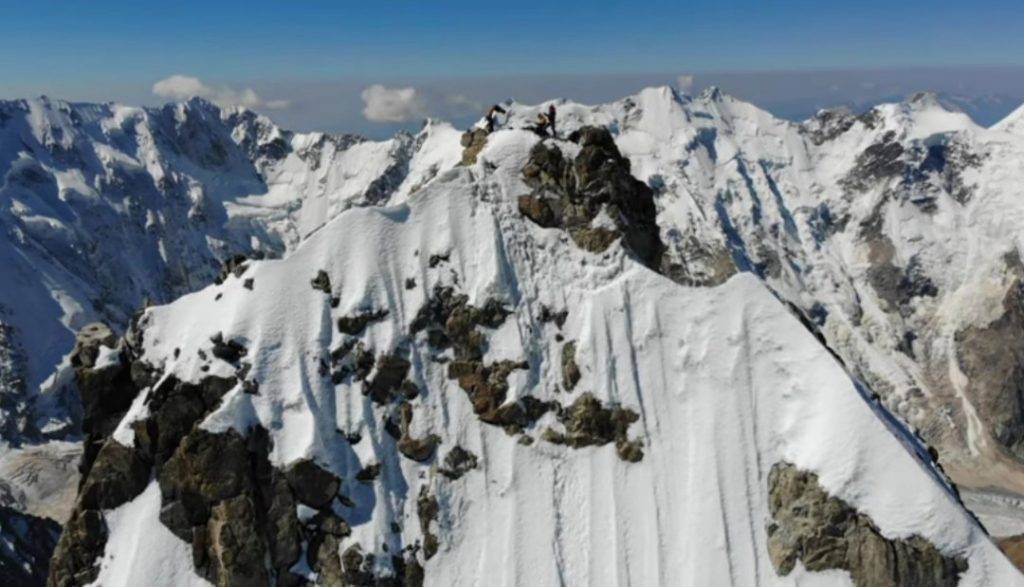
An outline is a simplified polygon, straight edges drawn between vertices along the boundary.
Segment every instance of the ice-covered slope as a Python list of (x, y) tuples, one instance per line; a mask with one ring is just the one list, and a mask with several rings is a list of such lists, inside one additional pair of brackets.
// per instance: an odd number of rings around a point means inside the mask
[[(101, 584), (129, 584), (158, 577), (161, 584), (314, 579), (325, 585), (388, 578), (412, 584), (843, 584), (910, 576), (929, 584), (1016, 585), (1024, 582), (962, 507), (920, 445), (863, 392), (835, 358), (754, 274), (738, 274), (713, 287), (684, 286), (642, 264), (634, 231), (644, 231), (643, 214), (620, 200), (625, 165), (595, 131), (570, 141), (546, 142), (572, 164), (576, 206), (601, 205), (587, 228), (538, 227), (523, 194), (547, 198), (559, 190), (550, 152), (529, 132), (505, 129), (490, 136), (475, 165), (444, 173), (399, 206), (347, 210), (298, 246), (286, 259), (254, 262), (240, 275), (145, 312), (118, 352), (96, 346), (78, 376), (99, 385), (129, 368), (137, 395), (95, 459), (54, 562), (53, 583), (81, 573)], [(602, 252), (591, 241), (600, 228), (617, 235)], [(239, 470), (228, 454), (252, 461)]]

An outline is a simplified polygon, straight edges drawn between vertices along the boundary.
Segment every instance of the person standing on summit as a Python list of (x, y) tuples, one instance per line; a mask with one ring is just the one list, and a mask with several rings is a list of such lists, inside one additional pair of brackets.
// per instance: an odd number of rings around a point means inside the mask
[(499, 105), (495, 104), (488, 111), (485, 117), (486, 123), (486, 129), (488, 133), (493, 132), (496, 124), (498, 114), (507, 114), (507, 111)]
[(548, 109), (547, 116), (547, 120), (550, 131), (552, 137), (557, 137), (556, 124), (556, 109), (554, 104), (550, 104)]

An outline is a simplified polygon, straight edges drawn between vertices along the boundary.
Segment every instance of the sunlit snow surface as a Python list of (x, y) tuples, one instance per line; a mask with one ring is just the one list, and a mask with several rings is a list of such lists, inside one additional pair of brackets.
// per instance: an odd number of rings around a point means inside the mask
[[(425, 566), (432, 584), (845, 584), (845, 573), (809, 574), (799, 569), (786, 578), (777, 577), (766, 555), (767, 473), (780, 459), (817, 473), (824, 487), (872, 518), (886, 537), (921, 535), (947, 553), (968, 556), (970, 566), (962, 585), (1023, 584), (1016, 572), (938, 480), (885, 425), (832, 356), (753, 275), (739, 274), (718, 288), (683, 288), (628, 259), (617, 246), (601, 257), (580, 252), (561, 231), (537, 228), (515, 211), (515, 196), (527, 191), (518, 174), (536, 137), (522, 131), (504, 131), (493, 135), (477, 166), (447, 172), (399, 206), (346, 211), (303, 243), (286, 260), (257, 262), (243, 278), (255, 280), (251, 292), (236, 278), (148, 311), (144, 357), (181, 378), (200, 378), (198, 352), (217, 331), (246, 344), (261, 391), (255, 397), (234, 389), (202, 426), (213, 431), (261, 423), (273, 436), (272, 462), (280, 467), (302, 457), (314, 457), (347, 479), (369, 460), (383, 460), (385, 471), (374, 489), (370, 519), (354, 517), (354, 540), (373, 550), (393, 519), (404, 520), (402, 537), (388, 537), (392, 548), (416, 541), (415, 500), (420, 484), (431, 483), (441, 499), (441, 552)], [(397, 456), (380, 424), (381, 414), (355, 384), (335, 386), (316, 373), (320, 359), (341, 342), (333, 320), (361, 309), (390, 307), (389, 319), (369, 327), (364, 342), (381, 354), (405, 340), (412, 319), (436, 284), (454, 285), (475, 303), (498, 297), (516, 312), (491, 337), (488, 359), (529, 359), (531, 370), (513, 375), (511, 397), (528, 394), (558, 400), (559, 349), (552, 326), (537, 321), (541, 304), (570, 310), (563, 335), (578, 342), (577, 358), (584, 375), (578, 387), (637, 411), (642, 417), (630, 430), (644, 440), (645, 458), (636, 465), (619, 460), (611, 446), (573, 450), (540, 442), (528, 447), (477, 420), (465, 395), (444, 373), (421, 338), (411, 347), (415, 379), (424, 391), (413, 425), (415, 435), (434, 431), (444, 438), (441, 453), (458, 443), (481, 456), (481, 467), (456, 483), (443, 482), (429, 469)], [(337, 309), (308, 282), (323, 268), (342, 297)], [(335, 430), (360, 430), (367, 439), (351, 448)], [(430, 269), (428, 256), (450, 252), (450, 261)], [(156, 508), (139, 512), (156, 525)], [(407, 277), (415, 277), (417, 287), (405, 290)], [(104, 572), (117, 572), (119, 555)]]

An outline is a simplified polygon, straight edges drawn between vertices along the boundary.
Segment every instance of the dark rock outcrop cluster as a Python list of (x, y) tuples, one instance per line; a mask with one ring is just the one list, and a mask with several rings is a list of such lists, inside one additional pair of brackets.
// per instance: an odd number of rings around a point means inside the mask
[(920, 272), (913, 260), (905, 267), (898, 266), (895, 261), (896, 251), (894, 244), (882, 231), (882, 218), (877, 212), (861, 223), (860, 236), (868, 246), (868, 259), (870, 266), (866, 273), (866, 278), (885, 304), (885, 310), (904, 314), (909, 314), (911, 301), (915, 298), (924, 297), (936, 297), (938, 290), (930, 278)]
[[(79, 333), (71, 359), (83, 409), (84, 450), (79, 467), (81, 475), (78, 500), (55, 548), (49, 569), (48, 584), (57, 587), (86, 584), (96, 579), (98, 558), (102, 556), (107, 537), (107, 528), (101, 509), (116, 507), (130, 500), (140, 493), (148, 480), (148, 467), (139, 463), (132, 450), (110, 438), (118, 424), (131, 405), (142, 386), (148, 383), (146, 369), (132, 366), (128, 348), (104, 324), (90, 324)], [(115, 360), (98, 362), (102, 353), (115, 353)]]
[(956, 587), (960, 574), (968, 568), (964, 558), (944, 555), (931, 543), (919, 536), (896, 540), (885, 538), (870, 519), (839, 499), (828, 495), (820, 485), (815, 474), (799, 470), (789, 463), (777, 463), (768, 476), (769, 507), (772, 519), (768, 526), (768, 552), (773, 565), (780, 575), (787, 576), (799, 560), (810, 572), (837, 569), (848, 571), (857, 587), (920, 585)]
[(414, 438), (411, 434), (410, 428), (413, 417), (413, 407), (408, 401), (404, 401), (400, 404), (398, 412), (399, 420), (398, 427), (397, 448), (402, 455), (416, 462), (426, 462), (432, 458), (437, 447), (441, 442), (441, 437), (433, 433), (420, 438)]
[(470, 451), (458, 445), (456, 445), (449, 451), (444, 460), (443, 467), (439, 469), (439, 472), (450, 480), (455, 480), (460, 478), (471, 470), (475, 469), (478, 464), (478, 457)]
[(337, 324), (339, 332), (353, 336), (357, 336), (361, 334), (369, 324), (380, 321), (387, 317), (389, 312), (385, 309), (362, 312), (352, 316), (345, 316), (338, 319)]
[(457, 381), (469, 398), (477, 415), (483, 422), (502, 427), (511, 434), (516, 434), (529, 427), (545, 413), (555, 407), (554, 402), (543, 402), (530, 395), (513, 402), (506, 402), (509, 387), (506, 379), (514, 370), (530, 368), (527, 363), (511, 361), (484, 362), (483, 357), (487, 347), (486, 338), (482, 328), (494, 329), (500, 326), (510, 313), (497, 300), (490, 300), (480, 308), (470, 305), (467, 296), (455, 293), (453, 287), (437, 288), (411, 325), (413, 334), (425, 331), (430, 345), (439, 350), (451, 348), (455, 358), (448, 364), (448, 377)]
[(464, 149), (460, 164), (466, 166), (475, 164), (479, 154), (487, 144), (488, 133), (485, 129), (479, 128), (475, 128), (464, 133), (461, 138), (461, 145)]
[[(134, 447), (123, 446), (110, 436), (113, 426), (94, 427), (91, 439), (99, 448), (83, 466), (83, 479), (74, 511), (64, 529), (52, 560), (48, 582), (53, 587), (81, 586), (96, 580), (108, 535), (103, 511), (118, 507), (138, 496), (155, 477), (161, 493), (160, 523), (191, 546), (195, 572), (216, 585), (301, 585), (307, 580), (289, 571), (302, 555), (323, 585), (341, 585), (351, 569), (342, 562), (340, 541), (352, 532), (340, 513), (342, 506), (353, 507), (351, 501), (339, 494), (342, 480), (312, 460), (299, 460), (282, 471), (270, 465), (271, 439), (266, 430), (257, 426), (245, 431), (208, 432), (198, 426), (219, 404), (224, 394), (242, 383), (238, 378), (207, 377), (197, 383), (182, 382), (168, 375), (155, 387), (152, 369), (132, 359), (129, 346), (113, 339), (120, 352), (117, 361), (94, 368), (96, 344), (110, 345), (112, 338), (93, 328), (83, 338), (76, 359), (83, 392), (93, 394), (91, 421), (102, 422), (123, 417), (124, 401), (106, 402), (109, 396), (132, 399), (146, 389), (148, 416), (133, 423)], [(381, 575), (371, 563), (368, 584), (420, 585), (423, 573), (411, 549), (392, 559), (393, 574)], [(317, 512), (308, 521), (300, 521), (296, 514), (299, 503)], [(93, 371), (118, 369), (118, 376), (101, 376)]]
[(882, 136), (879, 141), (871, 145), (858, 155), (855, 166), (842, 181), (841, 185), (850, 191), (863, 191), (879, 181), (902, 177), (907, 165), (904, 159), (905, 149), (899, 141), (895, 131), (889, 131)]
[(430, 494), (426, 486), (422, 486), (417, 501), (417, 514), (423, 538), (423, 551), (425, 559), (429, 560), (437, 553), (439, 546), (439, 541), (438, 537), (432, 530), (432, 524), (436, 524), (439, 512), (439, 505), (436, 497)]
[[(518, 197), (519, 211), (541, 227), (557, 227), (567, 231), (577, 246), (592, 252), (601, 252), (620, 239), (627, 250), (648, 267), (660, 271), (665, 247), (660, 238), (653, 190), (630, 173), (630, 161), (622, 156), (608, 129), (588, 126), (573, 132), (568, 139), (581, 147), (578, 155), (571, 161), (566, 160), (559, 148), (539, 141), (531, 151), (529, 160), (522, 170), (523, 179), (534, 191)], [(595, 222), (603, 212), (610, 223)]]
[(566, 429), (562, 433), (550, 428), (546, 429), (542, 439), (555, 444), (561, 444), (576, 448), (591, 446), (602, 446), (614, 441), (617, 453), (622, 460), (630, 462), (638, 462), (643, 459), (642, 443), (637, 439), (628, 439), (628, 427), (639, 419), (638, 414), (628, 409), (616, 406), (610, 408), (603, 406), (601, 402), (589, 392), (585, 392), (567, 407), (559, 409), (557, 417)]
[[(82, 427), (85, 438), (83, 456), (79, 469), (84, 479), (103, 445), (132, 403), (138, 390), (133, 380), (131, 367), (117, 338), (109, 328), (97, 323), (85, 326), (77, 336), (75, 347), (71, 355), (71, 363), (75, 370), (75, 379), (81, 402), (83, 414)], [(118, 356), (116, 360), (96, 366), (97, 359), (103, 349)]]

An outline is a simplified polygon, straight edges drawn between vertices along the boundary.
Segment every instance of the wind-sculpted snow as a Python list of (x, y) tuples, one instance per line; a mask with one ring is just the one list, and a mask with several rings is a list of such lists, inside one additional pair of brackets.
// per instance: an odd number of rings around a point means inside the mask
[[(351, 532), (327, 543), (303, 538), (303, 552), (288, 572), (330, 584), (332, 580), (425, 580), (426, 584), (849, 584), (845, 571), (808, 572), (799, 562), (780, 577), (769, 556), (769, 470), (783, 462), (815, 476), (822, 490), (851, 507), (887, 539), (914, 538), (944, 557), (957, 558), (961, 585), (1024, 584), (935, 471), (881, 420), (841, 364), (755, 275), (742, 272), (716, 287), (685, 287), (647, 268), (618, 240), (598, 254), (585, 251), (561, 228), (541, 228), (519, 212), (518, 196), (530, 191), (521, 174), (538, 139), (525, 131), (506, 130), (491, 134), (475, 165), (446, 172), (398, 206), (348, 209), (303, 242), (286, 259), (251, 262), (242, 274), (148, 310), (139, 318), (134, 360), (153, 370), (151, 387), (144, 387), (106, 444), (146, 452), (139, 425), (160, 409), (149, 400), (170, 381), (237, 380), (166, 462), (184, 458), (199, 439), (269, 434), (267, 458), (276, 472), (311, 461), (341, 481), (336, 495), (318, 511), (343, 518)], [(188, 547), (166, 531), (164, 480), (102, 515), (106, 529), (97, 582), (110, 585), (130, 578), (159, 577), (167, 584), (198, 584), (201, 546)], [(455, 364), (523, 364), (501, 372), (507, 386), (503, 405), (549, 403), (534, 419), (503, 426), (478, 409), (474, 395), (450, 375)], [(608, 444), (554, 442), (582, 400), (635, 413), (623, 423), (643, 455)], [(431, 438), (438, 444), (432, 454), (411, 456), (400, 447), (404, 438)], [(474, 466), (452, 476), (445, 455), (463, 450), (473, 455)], [(296, 514), (309, 533), (316, 509), (298, 505)], [(566, 379), (565, 347), (571, 340), (575, 373)], [(578, 146), (564, 141), (547, 141), (573, 156)], [(429, 327), (430, 316), (443, 316), (443, 326)], [(434, 302), (443, 290), (457, 296)]]

